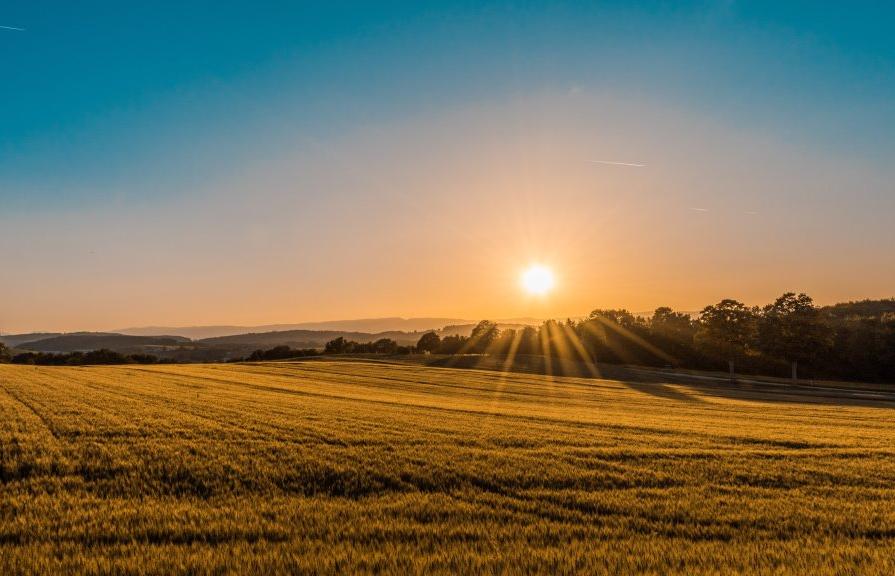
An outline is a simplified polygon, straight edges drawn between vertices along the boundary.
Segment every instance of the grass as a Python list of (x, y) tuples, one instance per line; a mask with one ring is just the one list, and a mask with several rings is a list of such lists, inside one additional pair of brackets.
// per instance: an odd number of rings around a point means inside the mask
[(844, 573), (895, 574), (895, 411), (890, 403), (851, 404), (834, 398), (721, 393), (718, 387), (560, 377), (358, 361), (314, 361), (293, 363), (93, 367), (66, 368), (0, 365), (0, 573), (345, 573), (349, 572), (432, 573)]

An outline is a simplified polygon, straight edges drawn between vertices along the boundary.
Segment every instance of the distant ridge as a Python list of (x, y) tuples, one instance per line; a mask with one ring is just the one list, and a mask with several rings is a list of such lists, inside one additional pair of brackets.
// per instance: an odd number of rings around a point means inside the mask
[[(476, 322), (466, 319), (435, 317), (405, 318), (398, 317), (309, 322), (290, 324), (276, 324), (253, 326), (219, 325), (193, 326), (180, 327), (162, 326), (133, 327), (113, 331), (116, 333), (135, 336), (156, 336), (175, 335), (197, 340), (257, 333), (295, 331), (323, 331), (360, 332), (374, 334), (389, 332), (419, 332), (431, 330), (440, 330), (447, 326), (469, 325)], [(515, 325), (537, 325), (542, 321), (532, 318), (495, 319), (498, 324)]]
[(104, 333), (70, 333), (18, 344), (17, 347), (24, 350), (55, 353), (67, 353), (77, 351), (89, 351), (104, 348), (121, 351), (144, 352), (144, 347), (177, 347), (190, 342), (188, 338), (170, 335), (149, 337)]
[(35, 332), (33, 333), (0, 335), (0, 342), (14, 348), (21, 344), (42, 340), (63, 335), (62, 333), (54, 332)]

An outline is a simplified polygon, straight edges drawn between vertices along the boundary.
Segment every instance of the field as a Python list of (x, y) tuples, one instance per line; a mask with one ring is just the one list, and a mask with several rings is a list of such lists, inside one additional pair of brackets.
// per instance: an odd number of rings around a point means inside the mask
[(895, 564), (895, 403), (848, 392), (559, 377), (364, 361), (311, 361), (291, 363), (56, 368), (0, 365), (0, 573), (345, 573), (354, 571), (404, 573), (703, 573), (894, 574)]

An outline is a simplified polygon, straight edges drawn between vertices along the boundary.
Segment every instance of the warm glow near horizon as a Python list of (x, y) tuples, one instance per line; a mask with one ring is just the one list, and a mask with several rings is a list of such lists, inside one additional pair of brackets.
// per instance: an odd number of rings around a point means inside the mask
[[(103, 330), (136, 326), (251, 325), (399, 316), (469, 319), (579, 316), (599, 307), (647, 311), (662, 305), (690, 312), (727, 297), (762, 306), (786, 291), (806, 292), (819, 303), (894, 296), (895, 178), (895, 78), (887, 59), (864, 59), (869, 67), (859, 70), (848, 53), (837, 59), (829, 43), (812, 44), (790, 26), (756, 27), (755, 17), (738, 20), (739, 2), (707, 17), (703, 7), (674, 8), (675, 18), (623, 4), (579, 3), (574, 9), (539, 6), (439, 11), (429, 3), (409, 3), (383, 13), (374, 2), (365, 9), (366, 19), (344, 18), (343, 11), (286, 2), (276, 14), (264, 9), (240, 35), (221, 34), (244, 17), (222, 14), (224, 26), (206, 26), (202, 10), (173, 31), (164, 10), (86, 18), (73, 28), (69, 16), (21, 2), (2, 16), (26, 30), (0, 32), (6, 76), (17, 80), (0, 94), (0, 332)], [(127, 43), (81, 42), (115, 30), (130, 31)], [(520, 275), (535, 262), (548, 268), (525, 280)]]

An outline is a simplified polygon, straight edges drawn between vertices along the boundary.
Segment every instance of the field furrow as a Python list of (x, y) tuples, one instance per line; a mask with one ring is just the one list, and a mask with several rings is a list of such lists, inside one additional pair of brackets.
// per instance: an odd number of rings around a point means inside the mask
[(257, 364), (87, 367), (0, 366), (0, 572), (135, 573), (507, 573), (839, 573), (842, 565), (870, 575), (895, 573), (895, 407), (890, 404), (862, 405), (821, 397), (750, 397), (680, 384), (556, 377), (358, 361), (310, 361)]

